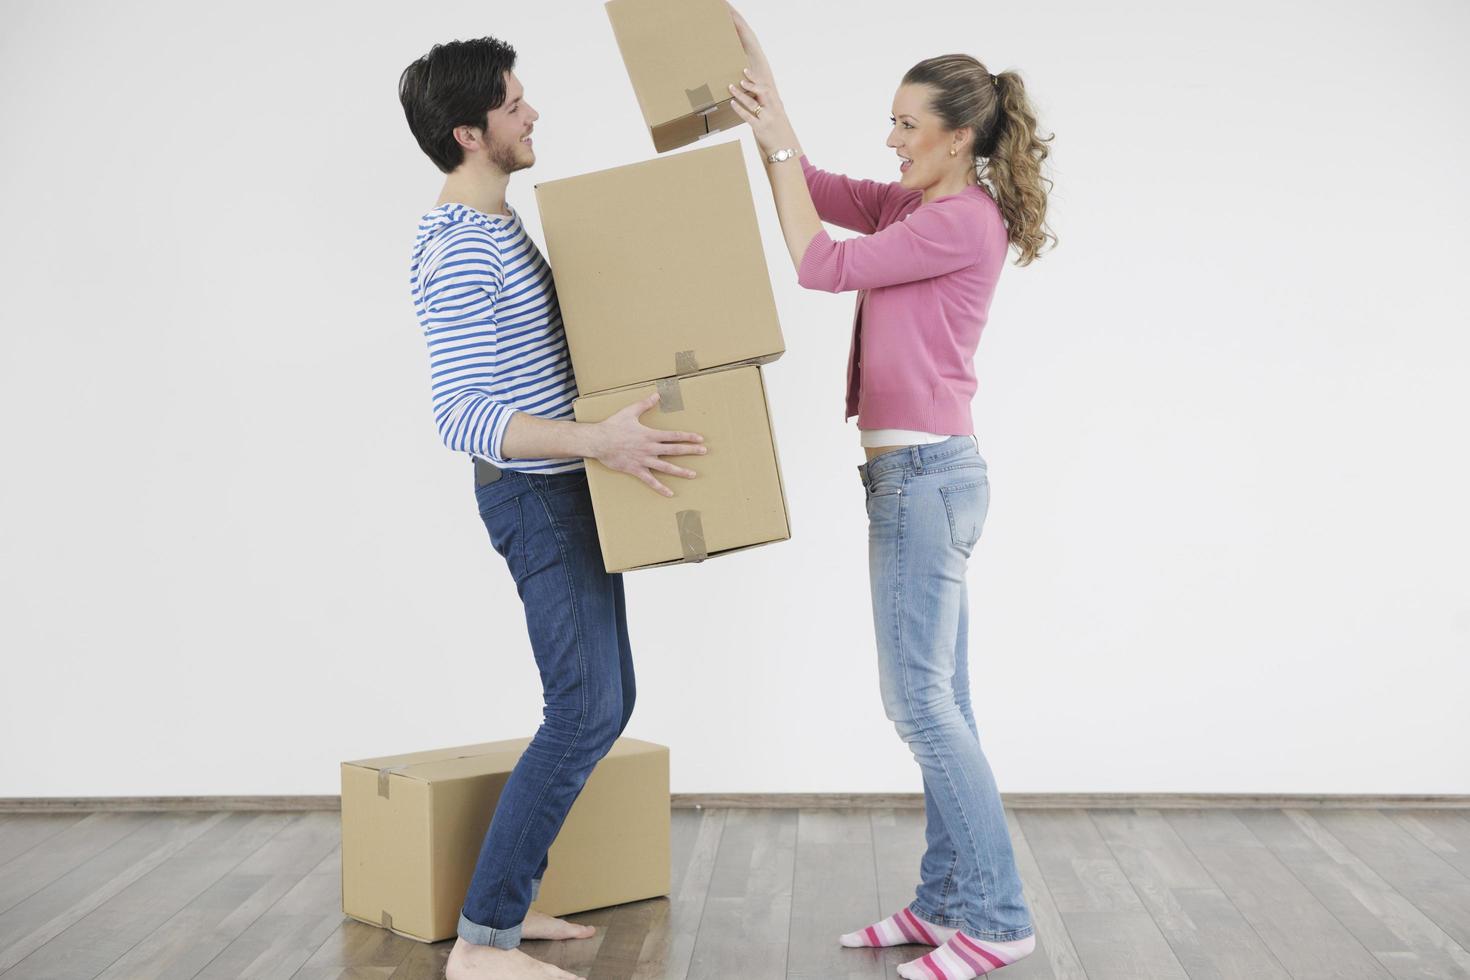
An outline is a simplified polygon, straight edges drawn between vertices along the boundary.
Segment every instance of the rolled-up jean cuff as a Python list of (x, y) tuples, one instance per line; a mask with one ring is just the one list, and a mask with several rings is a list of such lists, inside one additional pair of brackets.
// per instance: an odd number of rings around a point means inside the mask
[(967, 925), (963, 919), (938, 915), (927, 910), (915, 900), (907, 907), (916, 917), (928, 923), (949, 928), (961, 929)]
[(459, 921), (457, 931), (459, 937), (472, 944), (484, 946), (490, 946), (502, 949), (513, 949), (518, 947), (521, 941), (522, 925), (518, 924), (510, 928), (498, 929), (478, 924), (467, 919), (462, 912)]

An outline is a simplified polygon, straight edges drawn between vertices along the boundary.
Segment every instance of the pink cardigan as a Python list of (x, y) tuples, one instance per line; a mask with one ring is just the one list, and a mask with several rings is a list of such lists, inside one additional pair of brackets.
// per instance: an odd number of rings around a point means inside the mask
[(904, 189), (900, 184), (854, 179), (816, 169), (804, 155), (800, 163), (821, 220), (864, 234), (860, 237), (835, 242), (824, 229), (812, 238), (799, 266), (798, 282), (806, 288), (835, 292), (859, 290), (848, 371), (846, 418), (857, 415), (860, 429), (896, 428), (954, 435), (973, 434), (971, 403), (976, 387), (973, 359), (1008, 248), (1007, 232), (997, 204), (978, 186), (921, 205), (921, 192)]

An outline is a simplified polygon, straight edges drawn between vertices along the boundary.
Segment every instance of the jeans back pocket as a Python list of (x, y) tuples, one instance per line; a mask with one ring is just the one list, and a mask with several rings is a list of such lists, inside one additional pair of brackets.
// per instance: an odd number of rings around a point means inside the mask
[(988, 510), (989, 494), (988, 480), (983, 479), (941, 487), (940, 492), (944, 500), (950, 531), (952, 543), (969, 554), (980, 537)]

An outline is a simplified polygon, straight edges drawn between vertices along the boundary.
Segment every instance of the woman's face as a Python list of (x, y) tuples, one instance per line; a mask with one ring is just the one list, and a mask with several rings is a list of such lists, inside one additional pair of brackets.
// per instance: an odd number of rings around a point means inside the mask
[(940, 118), (929, 110), (933, 89), (929, 85), (907, 84), (899, 88), (894, 99), (892, 111), (893, 128), (886, 144), (899, 155), (900, 184), (910, 190), (923, 190), (960, 171), (972, 156), (967, 146), (962, 143), (956, 155), (950, 156), (950, 148), (956, 145), (955, 131), (946, 130)]

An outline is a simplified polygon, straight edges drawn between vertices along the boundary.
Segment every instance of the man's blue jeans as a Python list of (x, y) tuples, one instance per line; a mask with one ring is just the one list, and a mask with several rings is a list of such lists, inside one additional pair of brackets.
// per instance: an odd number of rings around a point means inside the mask
[[(499, 479), (475, 488), (479, 511), (495, 549), (505, 560), (519, 592), (544, 693), (543, 721), (507, 780), (485, 838), (459, 919), (458, 936), (472, 943), (514, 949), (521, 940), (521, 926), (547, 864), (547, 854), (573, 804), (598, 761), (604, 757), (626, 725), (634, 706), (635, 688), (621, 576), (604, 570), (585, 473), (541, 475), (505, 471)], [(493, 711), (493, 677), (487, 689)], [(512, 623), (497, 623), (498, 630), (510, 631)]]
[(921, 766), (925, 798), (927, 847), (920, 866), (920, 883), (910, 911), (925, 921), (960, 929), (972, 938), (999, 942), (1020, 939), (1033, 933), (1030, 911), (1024, 899), (1000, 796), (980, 743), (972, 710), (967, 658), (968, 606), (965, 571), (989, 507), (988, 470), (971, 436), (956, 436), (942, 442), (883, 453), (860, 467), (869, 518), (870, 579), (884, 709)]

